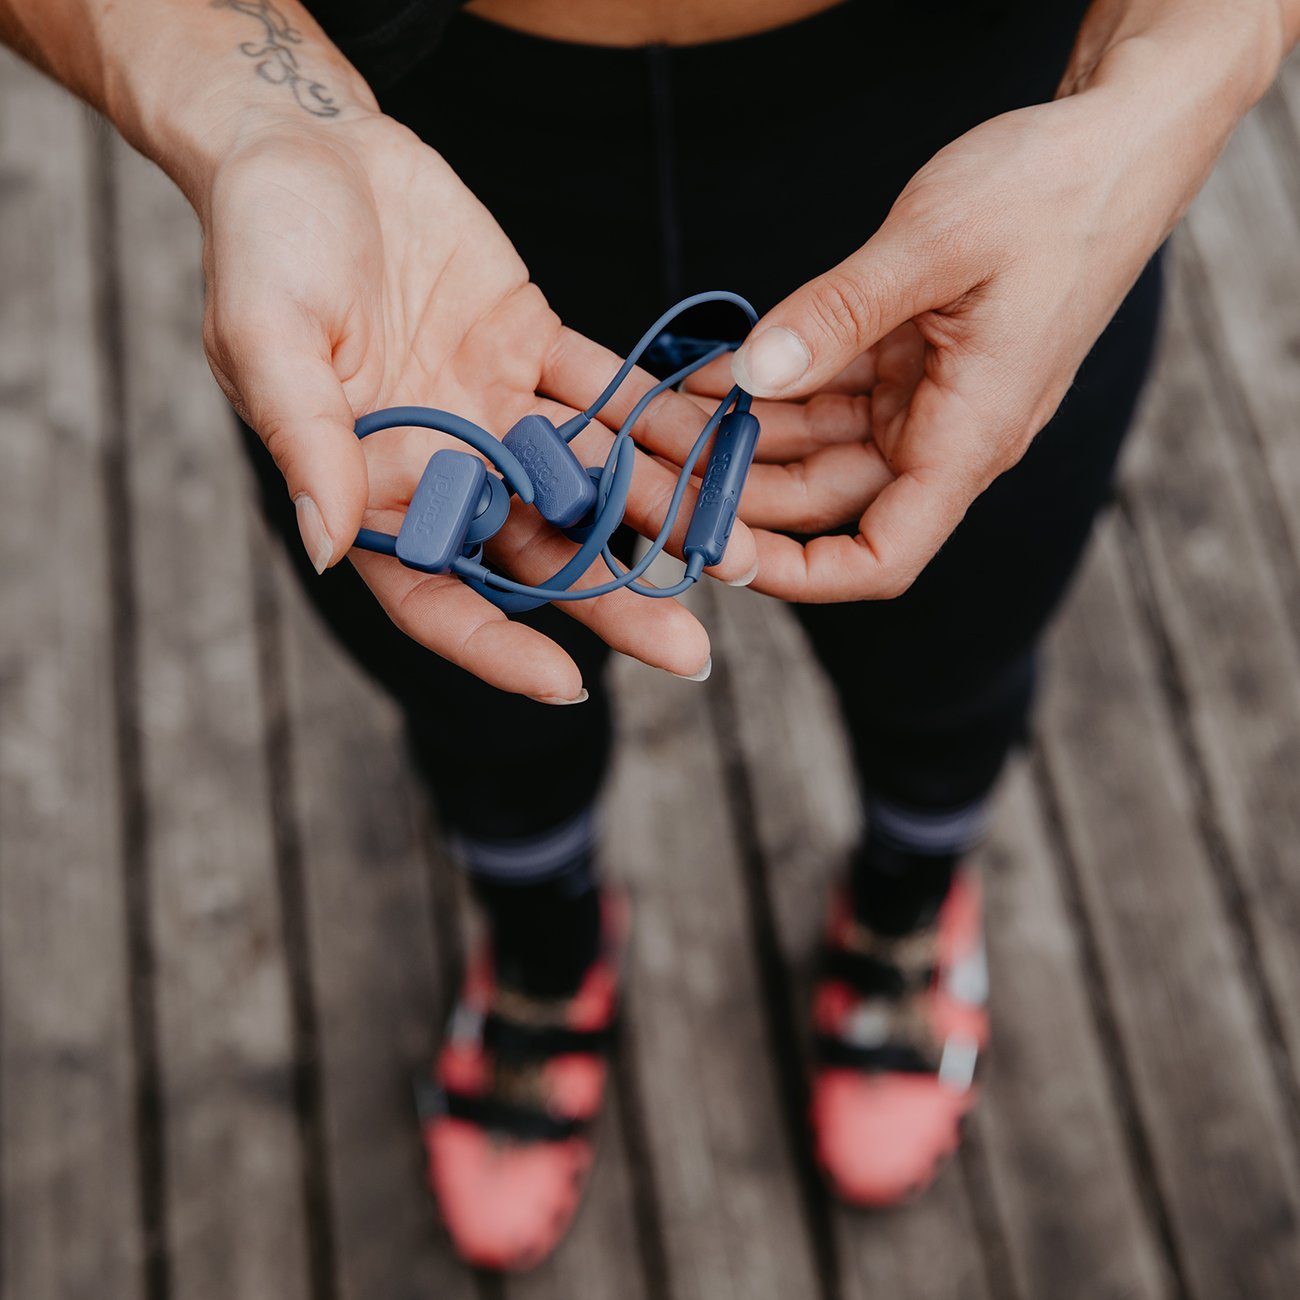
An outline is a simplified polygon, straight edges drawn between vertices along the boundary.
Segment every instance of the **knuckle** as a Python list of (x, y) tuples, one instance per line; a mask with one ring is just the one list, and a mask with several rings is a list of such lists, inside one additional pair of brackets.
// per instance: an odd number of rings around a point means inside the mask
[(830, 338), (838, 342), (855, 342), (874, 339), (881, 330), (881, 313), (877, 298), (852, 270), (837, 268), (825, 274), (816, 282), (810, 305), (813, 316), (821, 330)]
[(895, 599), (905, 594), (913, 585), (918, 575), (909, 571), (894, 568), (885, 571), (878, 584), (878, 590), (881, 598), (889, 600)]

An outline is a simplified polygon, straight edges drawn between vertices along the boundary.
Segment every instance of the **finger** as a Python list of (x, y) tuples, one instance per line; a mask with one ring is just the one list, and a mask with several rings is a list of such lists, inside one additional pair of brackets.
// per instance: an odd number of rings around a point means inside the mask
[[(741, 501), (740, 514), (751, 529), (774, 529), (804, 533), (822, 532), (859, 518), (867, 507), (895, 480), (876, 445), (868, 443), (824, 448), (803, 459), (780, 465), (755, 465), (750, 472)], [(758, 552), (761, 569), (762, 552)]]
[[(759, 421), (761, 430), (756, 455), (758, 462), (781, 463), (800, 460), (823, 448), (839, 444), (856, 443), (870, 439), (872, 428), (872, 399), (866, 396), (823, 392), (814, 395), (805, 402), (785, 402), (758, 400), (753, 403), (752, 412)], [(716, 401), (709, 397), (690, 395), (706, 419), (716, 406)]]
[[(557, 602), (557, 607), (596, 633), (614, 649), (679, 676), (697, 678), (710, 662), (710, 644), (706, 630), (685, 607), (673, 599), (648, 599), (626, 589), (588, 600)], [(545, 586), (578, 549), (531, 510), (516, 502), (503, 529), (487, 546), (493, 567), (531, 585)], [(423, 576), (384, 556), (388, 573), (376, 574), (367, 552), (355, 551), (352, 559), (382, 601), (405, 588), (402, 573), (418, 583)], [(394, 535), (401, 528), (402, 510), (385, 508), (366, 511), (365, 525)], [(613, 576), (599, 560), (571, 587), (582, 589), (605, 583)], [(432, 645), (421, 626), (403, 629), (446, 657), (442, 641)], [(421, 603), (434, 599), (442, 585), (432, 584), (418, 596)], [(501, 683), (486, 674), (490, 665), (463, 664), (497, 685)], [(462, 585), (457, 577), (431, 574), (443, 583)], [(440, 637), (440, 629), (427, 633), (428, 638)], [(533, 689), (506, 687), (533, 694)], [(476, 596), (484, 606), (495, 608)]]
[[(818, 391), (824, 393), (863, 394), (869, 392), (876, 381), (875, 351), (869, 351), (852, 360), (845, 369), (825, 383)], [(720, 398), (728, 392), (736, 381), (732, 373), (732, 354), (728, 353), (714, 360), (686, 380), (683, 386), (685, 391)]]
[[(575, 410), (587, 407), (613, 376), (622, 361), (613, 353), (572, 330), (562, 329), (544, 364), (539, 393)], [(703, 428), (698, 405), (686, 395), (667, 390), (656, 397), (631, 431), (639, 444), (681, 464)], [(635, 367), (599, 415), (600, 423), (616, 431), (638, 401), (658, 381), (645, 371)]]
[(867, 509), (857, 536), (820, 536), (802, 544), (793, 538), (763, 531), (756, 533), (761, 565), (754, 589), (790, 601), (819, 603), (893, 598), (906, 590), (958, 524), (971, 501), (963, 495), (911, 474), (904, 474), (887, 486)]
[(261, 437), (283, 475), (296, 510), (303, 543), (317, 573), (337, 562), (347, 552), (358, 530), (367, 497), (366, 461), (354, 432), (354, 414), (331, 362), (332, 351), (324, 334), (300, 315), (290, 313), (284, 318), (243, 316), (233, 325), (211, 322), (208, 331), (208, 353), (215, 376), (240, 415)]
[(942, 232), (920, 225), (905, 215), (891, 215), (877, 233), (858, 252), (790, 295), (759, 322), (732, 360), (734, 380), (757, 397), (796, 397), (819, 389), (897, 327), (924, 312), (952, 303), (982, 278), (973, 257)]
[(862, 515), (857, 537), (818, 537), (804, 545), (765, 531), (756, 534), (761, 566), (756, 588), (795, 601), (832, 601), (891, 598), (906, 590), (961, 520), (970, 504), (997, 472), (993, 437), (980, 413), (956, 393), (928, 381), (919, 385), (906, 415), (899, 445), (907, 450), (908, 463), (899, 465), (897, 477), (880, 491)]
[[(613, 649), (679, 676), (696, 678), (710, 663), (709, 635), (692, 613), (674, 599), (648, 599), (625, 589), (589, 600), (561, 602), (556, 606), (601, 637)], [(518, 508), (489, 548), (492, 561), (519, 581), (542, 586), (575, 554), (577, 547), (548, 526), (533, 512)], [(613, 576), (602, 563), (597, 563), (572, 587), (583, 590), (610, 580)]]
[[(581, 672), (570, 656), (548, 637), (522, 623), (514, 622), (458, 579), (449, 575), (423, 575), (390, 558), (355, 549), (350, 556), (359, 573), (399, 629), (433, 652), (504, 691), (526, 695), (547, 703), (579, 702), (583, 696)], [(393, 521), (378, 519), (376, 527)]]
[[(640, 534), (653, 540), (660, 532), (678, 481), (679, 471), (676, 465), (666, 466), (652, 456), (638, 450), (624, 520)], [(710, 576), (735, 585), (744, 585), (752, 580), (758, 560), (754, 539), (747, 524), (737, 519), (720, 563), (705, 570)], [(603, 465), (614, 438), (602, 424), (595, 423), (576, 438), (573, 445), (584, 465)], [(698, 499), (698, 487), (693, 481), (686, 488), (665, 548), (670, 554), (682, 559), (682, 548)], [(703, 422), (697, 420), (696, 437)]]
[[(421, 428), (378, 434), (366, 441), (376, 446), (368, 450), (371, 502), (375, 506), (406, 506), (430, 455), (449, 444), (444, 436)], [(640, 534), (653, 538), (659, 533), (678, 477), (676, 468), (670, 469), (638, 450), (624, 520)], [(724, 582), (741, 583), (751, 580), (757, 560), (757, 552), (748, 525), (737, 521), (720, 564), (705, 571)], [(596, 421), (571, 444), (584, 466), (603, 466), (614, 439), (610, 431)], [(698, 495), (697, 487), (689, 485), (665, 548), (680, 559), (681, 550)], [(536, 409), (558, 425), (573, 414), (573, 410), (540, 398)]]

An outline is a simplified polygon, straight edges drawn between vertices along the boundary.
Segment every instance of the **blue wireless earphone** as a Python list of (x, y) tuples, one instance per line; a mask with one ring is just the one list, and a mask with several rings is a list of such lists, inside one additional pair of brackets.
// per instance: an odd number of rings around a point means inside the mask
[[(648, 329), (593, 404), (557, 428), (541, 414), (525, 415), (501, 440), (467, 419), (445, 411), (413, 406), (388, 408), (363, 416), (354, 426), (358, 439), (394, 427), (421, 427), (448, 433), (484, 456), (501, 476), (490, 473), (480, 457), (454, 449), (439, 450), (429, 459), (397, 536), (368, 529), (359, 530), (355, 546), (395, 557), (409, 567), (428, 573), (453, 573), (505, 612), (521, 612), (550, 602), (590, 599), (624, 588), (655, 599), (680, 595), (723, 558), (760, 431), (749, 394), (734, 386), (709, 417), (682, 466), (659, 532), (642, 558), (626, 571), (610, 551), (609, 540), (622, 521), (636, 456), (631, 430), (652, 400), (734, 347), (724, 343), (708, 348), (648, 390), (621, 423), (602, 467), (584, 468), (568, 444), (594, 419), (673, 319), (701, 303), (726, 302), (741, 308), (752, 327), (758, 314), (744, 298), (722, 290), (688, 297), (667, 311)], [(487, 569), (482, 562), (483, 546), (506, 522), (512, 492), (579, 545), (577, 552), (543, 585), (522, 584)], [(664, 548), (678, 514), (694, 467), (711, 438), (713, 443), (684, 544), (686, 571), (679, 583), (661, 589), (638, 582)], [(570, 588), (600, 556), (613, 576), (609, 582), (575, 591)]]

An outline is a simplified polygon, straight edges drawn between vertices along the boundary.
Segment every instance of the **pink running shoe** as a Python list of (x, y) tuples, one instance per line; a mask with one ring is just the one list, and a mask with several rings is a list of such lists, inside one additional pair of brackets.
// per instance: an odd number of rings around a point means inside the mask
[(873, 1207), (891, 1206), (915, 1197), (931, 1184), (943, 1159), (956, 1151), (961, 1120), (973, 1103), (975, 1062), (988, 1037), (986, 968), (979, 883), (970, 869), (960, 869), (932, 925), (898, 937), (876, 935), (854, 920), (845, 891), (833, 899), (822, 972), (814, 992), (815, 1061), (810, 1108), (817, 1160), (837, 1194), (850, 1203)]
[(460, 999), (451, 1019), (444, 1045), (431, 1076), (417, 1081), (417, 1098), (428, 1161), (428, 1177), (454, 1245), (466, 1262), (485, 1269), (517, 1272), (535, 1267), (556, 1248), (573, 1219), (593, 1161), (592, 1127), (603, 1101), (607, 1076), (607, 1052), (616, 1026), (623, 952), (628, 926), (628, 909), (623, 896), (606, 892), (602, 901), (603, 949), (571, 999), (542, 1000), (495, 984), (490, 953), (482, 950), (470, 961)]

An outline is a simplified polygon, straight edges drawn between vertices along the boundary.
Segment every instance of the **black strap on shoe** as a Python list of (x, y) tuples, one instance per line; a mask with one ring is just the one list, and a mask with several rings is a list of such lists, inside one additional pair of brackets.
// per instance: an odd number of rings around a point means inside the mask
[(483, 1021), (483, 1048), (499, 1060), (511, 1063), (538, 1062), (562, 1055), (575, 1054), (600, 1055), (608, 1049), (615, 1035), (615, 1024), (592, 1030), (579, 1030), (557, 1025), (530, 1025), (494, 1012), (490, 1012)]
[(937, 970), (932, 964), (908, 971), (875, 955), (842, 948), (828, 948), (822, 954), (821, 977), (845, 983), (864, 996), (896, 1000), (910, 992), (930, 987)]
[(814, 1056), (818, 1065), (829, 1068), (855, 1069), (867, 1073), (934, 1074), (937, 1070), (937, 1063), (929, 1059), (916, 1047), (910, 1044), (894, 1042), (868, 1046), (858, 1045), (833, 1035), (818, 1034), (813, 1043)]
[(417, 1113), (423, 1126), (442, 1118), (460, 1119), (491, 1132), (507, 1135), (522, 1141), (564, 1141), (584, 1133), (590, 1126), (590, 1120), (555, 1115), (542, 1109), (507, 1101), (498, 1097), (477, 1095), (443, 1088), (430, 1077), (421, 1075), (414, 1080)]

